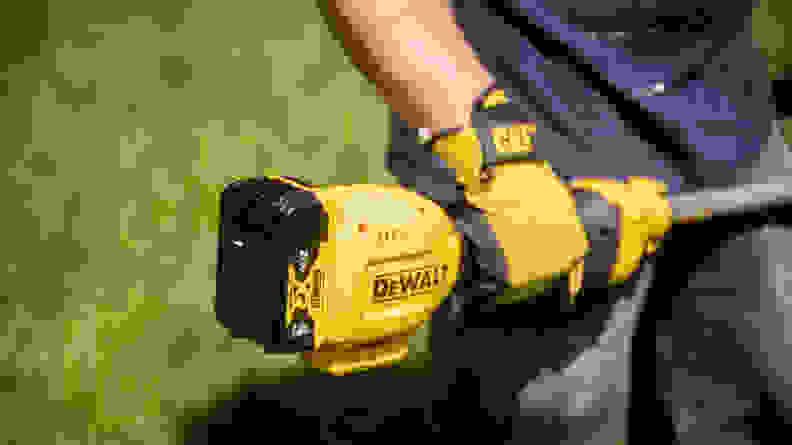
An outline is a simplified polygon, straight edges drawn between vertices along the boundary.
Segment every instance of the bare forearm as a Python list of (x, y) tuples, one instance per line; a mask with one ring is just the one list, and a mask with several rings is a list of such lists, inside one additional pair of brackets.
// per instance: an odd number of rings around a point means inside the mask
[(490, 83), (491, 77), (480, 64), (455, 23), (447, 0), (329, 0), (322, 3), (330, 25), (346, 50), (350, 59), (375, 86), (384, 100), (414, 128), (429, 128), (435, 131), (467, 124), (473, 99)]

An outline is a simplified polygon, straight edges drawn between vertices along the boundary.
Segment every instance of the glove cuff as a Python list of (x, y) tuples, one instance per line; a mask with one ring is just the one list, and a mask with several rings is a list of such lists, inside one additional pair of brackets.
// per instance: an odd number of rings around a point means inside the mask
[(478, 194), (482, 185), (493, 175), (491, 168), (500, 163), (511, 160), (535, 160), (533, 138), (536, 132), (536, 122), (524, 120), (524, 112), (518, 104), (514, 103), (504, 90), (493, 84), (485, 88), (474, 101), (469, 126), (441, 130), (430, 135), (424, 131), (422, 140), (426, 150), (439, 158), (455, 173), (457, 180), (469, 193)]

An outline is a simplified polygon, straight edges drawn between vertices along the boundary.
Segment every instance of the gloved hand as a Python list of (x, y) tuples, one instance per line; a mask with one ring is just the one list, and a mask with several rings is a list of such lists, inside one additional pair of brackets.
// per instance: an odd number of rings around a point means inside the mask
[(493, 177), (487, 182), (482, 182), (478, 193), (467, 193), (467, 201), (475, 207), (482, 210), (504, 256), (507, 266), (506, 283), (513, 287), (519, 287), (540, 280), (545, 280), (562, 273), (570, 273), (570, 293), (576, 294), (586, 269), (583, 260), (596, 245), (592, 245), (589, 235), (600, 228), (602, 214), (595, 209), (596, 214), (589, 215), (576, 204), (574, 192), (582, 190), (598, 193), (612, 210), (613, 219), (615, 250), (607, 279), (601, 281), (613, 284), (627, 281), (639, 266), (642, 256), (655, 252), (655, 240), (662, 237), (671, 226), (671, 210), (664, 196), (666, 186), (649, 178), (632, 177), (625, 181), (603, 178), (587, 178), (577, 179), (568, 184), (554, 174), (547, 162), (517, 162), (495, 165)]
[(519, 161), (494, 165), (491, 179), (480, 182), (477, 193), (466, 192), (467, 203), (483, 211), (485, 221), (493, 232), (506, 263), (506, 277), (501, 277), (510, 287), (520, 287), (536, 281), (547, 280), (558, 274), (570, 271), (586, 253), (588, 246), (583, 226), (578, 219), (574, 200), (568, 188), (546, 163)]
[(631, 177), (625, 181), (603, 178), (582, 178), (571, 181), (568, 187), (572, 190), (585, 190), (599, 193), (612, 205), (619, 209), (618, 232), (619, 246), (617, 259), (610, 271), (610, 282), (625, 282), (638, 267), (642, 256), (653, 253), (656, 249), (656, 241), (663, 237), (671, 227), (672, 214), (669, 202), (664, 196), (667, 192), (667, 185), (649, 178)]
[(517, 105), (512, 103), (503, 90), (491, 88), (482, 93), (473, 105), (472, 126), (437, 134), (427, 141), (432, 153), (444, 160), (445, 165), (456, 173), (456, 179), (469, 193), (478, 193), (482, 181), (486, 182), (493, 174), (493, 167), (497, 161), (502, 160), (519, 153), (529, 153), (533, 151), (532, 138), (536, 130), (535, 122), (519, 121), (521, 111)]
[[(536, 128), (533, 123), (520, 120), (522, 112), (500, 89), (486, 92), (475, 106), (472, 120), (474, 128), (467, 128), (436, 136), (427, 144), (433, 156), (440, 158), (464, 188), (465, 205), (482, 211), (478, 214), (468, 211), (458, 218), (458, 225), (481, 251), (489, 264), (488, 273), (511, 287), (519, 287), (551, 279), (559, 274), (570, 273), (570, 290), (574, 295), (580, 287), (584, 272), (599, 270), (602, 257), (595, 258), (590, 237), (598, 235), (601, 230), (600, 216), (591, 214), (596, 207), (581, 206), (581, 191), (594, 192), (610, 210), (614, 238), (613, 250), (604, 279), (605, 284), (625, 281), (638, 266), (643, 255), (653, 251), (655, 238), (661, 237), (670, 226), (671, 211), (663, 195), (666, 190), (663, 184), (644, 178), (631, 178), (627, 181), (595, 178), (578, 179), (568, 184), (554, 172), (549, 164), (540, 160), (507, 160), (516, 153), (532, 154), (531, 137)], [(415, 184), (420, 182), (406, 175), (419, 175), (418, 171), (405, 168), (393, 173), (405, 183)], [(432, 185), (417, 190), (432, 197)], [(589, 266), (585, 268), (584, 257)]]

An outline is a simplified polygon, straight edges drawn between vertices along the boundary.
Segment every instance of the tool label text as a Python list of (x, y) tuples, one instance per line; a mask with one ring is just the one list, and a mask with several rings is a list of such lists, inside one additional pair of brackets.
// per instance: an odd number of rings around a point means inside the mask
[(448, 278), (448, 265), (433, 265), (391, 273), (377, 275), (373, 284), (373, 302), (379, 303), (406, 298), (411, 295), (415, 295), (430, 292), (438, 286), (447, 282)]

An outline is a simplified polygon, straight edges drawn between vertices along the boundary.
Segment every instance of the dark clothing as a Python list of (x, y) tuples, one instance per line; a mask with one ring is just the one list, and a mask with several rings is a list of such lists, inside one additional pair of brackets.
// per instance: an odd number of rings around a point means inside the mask
[[(747, 444), (762, 440), (756, 420), (761, 413), (767, 423), (792, 405), (792, 360), (786, 360), (784, 327), (791, 312), (784, 307), (786, 271), (792, 271), (792, 231), (780, 228), (785, 221), (765, 214), (673, 230), (665, 246), (633, 281), (569, 308), (559, 303), (564, 291), (558, 288), (536, 301), (501, 307), (462, 338), (445, 331), (443, 319), (433, 319), (431, 344), (437, 376), (449, 383), (434, 414), (453, 423), (454, 412), (482, 410), (482, 417), (510, 420), (508, 432), (517, 443), (613, 444), (624, 437), (624, 424), (629, 416), (631, 442)], [(452, 0), (458, 24), (488, 70), (532, 107), (524, 118), (537, 121), (536, 152), (566, 176), (650, 176), (663, 180), (673, 192), (740, 183), (768, 181), (771, 175), (790, 175), (791, 159), (778, 131), (765, 60), (752, 40), (750, 15), (757, 2), (669, 1), (508, 0), (497, 2)], [(396, 153), (409, 151), (417, 133), (394, 114), (391, 166)], [(470, 434), (483, 426), (473, 423)], [(626, 416), (627, 399), (632, 408)]]
[[(458, 22), (486, 68), (502, 81), (509, 81), (526, 101), (536, 105), (535, 119), (541, 123), (535, 141), (536, 149), (566, 176), (652, 176), (664, 179), (673, 191), (704, 185), (726, 185), (739, 181), (734, 172), (753, 164), (767, 137), (776, 111), (770, 100), (770, 81), (765, 68), (767, 61), (752, 42), (750, 25), (751, 0), (731, 2), (727, 8), (720, 2), (658, 2), (655, 9), (645, 1), (521, 0), (494, 2), (454, 0)], [(698, 6), (701, 16), (694, 16), (697, 8), (682, 7), (688, 4)], [(645, 9), (630, 6), (643, 4)]]

